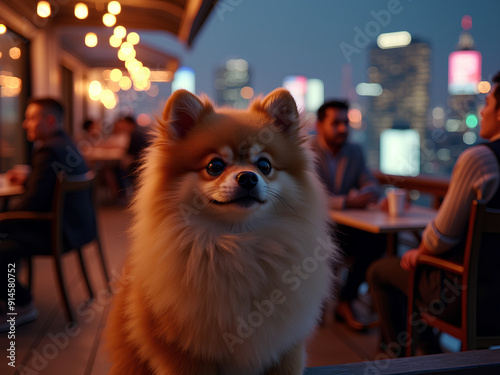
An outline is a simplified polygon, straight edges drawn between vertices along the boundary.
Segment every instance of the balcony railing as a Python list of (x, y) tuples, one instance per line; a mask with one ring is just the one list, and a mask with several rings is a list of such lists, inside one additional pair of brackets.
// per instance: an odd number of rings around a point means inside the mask
[(431, 206), (438, 209), (448, 189), (449, 183), (449, 178), (445, 177), (427, 176), (423, 175), (415, 176), (401, 176), (385, 174), (378, 170), (371, 171), (382, 185), (388, 185), (408, 190), (416, 190), (423, 194), (432, 196)]

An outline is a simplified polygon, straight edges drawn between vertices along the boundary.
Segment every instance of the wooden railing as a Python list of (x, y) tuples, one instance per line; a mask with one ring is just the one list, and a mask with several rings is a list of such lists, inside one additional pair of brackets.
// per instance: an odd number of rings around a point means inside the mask
[(303, 375), (365, 375), (369, 374), (374, 375), (418, 374), (435, 375), (447, 374), (460, 375), (493, 374), (500, 374), (500, 349), (494, 350), (481, 350), (413, 357), (394, 359), (382, 359), (378, 361), (369, 361), (349, 364), (320, 367), (307, 368)]
[(438, 209), (448, 189), (449, 182), (449, 178), (445, 177), (426, 176), (422, 175), (416, 176), (401, 176), (385, 174), (377, 170), (373, 170), (372, 172), (382, 185), (388, 185), (409, 190), (416, 190), (423, 194), (431, 195), (432, 199), (432, 206)]

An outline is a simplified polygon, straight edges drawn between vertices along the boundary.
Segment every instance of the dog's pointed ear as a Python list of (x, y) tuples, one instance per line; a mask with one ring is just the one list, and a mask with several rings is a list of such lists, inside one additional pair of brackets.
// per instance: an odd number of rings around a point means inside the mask
[(213, 108), (209, 101), (202, 102), (197, 96), (186, 90), (176, 90), (170, 97), (165, 106), (163, 113), (163, 119), (166, 121), (167, 131), (172, 132), (179, 139), (184, 138), (189, 131), (196, 123), (203, 114), (213, 111)]
[(268, 114), (274, 121), (275, 126), (281, 131), (288, 132), (298, 130), (299, 124), (299, 115), (295, 101), (289, 91), (283, 88), (278, 88), (270, 93), (261, 101), (257, 101), (253, 103), (252, 108), (253, 109), (262, 111)]

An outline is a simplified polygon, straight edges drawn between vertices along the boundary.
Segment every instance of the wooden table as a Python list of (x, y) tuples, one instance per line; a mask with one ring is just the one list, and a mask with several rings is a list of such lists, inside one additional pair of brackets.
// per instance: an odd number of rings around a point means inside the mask
[(372, 233), (388, 233), (388, 254), (397, 254), (397, 236), (399, 232), (406, 231), (416, 232), (424, 229), (431, 220), (435, 217), (437, 210), (433, 208), (413, 205), (406, 209), (402, 216), (396, 217), (389, 216), (389, 214), (381, 209), (377, 206), (361, 209), (330, 210), (330, 218), (336, 223)]
[(5, 174), (0, 174), (0, 200), (3, 200), (3, 204), (1, 207), (0, 211), (6, 211), (9, 198), (15, 196), (23, 194), (24, 190), (24, 187), (20, 185), (11, 185), (7, 179)]

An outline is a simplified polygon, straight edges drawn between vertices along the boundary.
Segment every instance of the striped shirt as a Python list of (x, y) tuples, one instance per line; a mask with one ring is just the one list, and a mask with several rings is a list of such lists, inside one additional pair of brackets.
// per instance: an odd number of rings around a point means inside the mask
[(448, 191), (434, 220), (428, 224), (422, 235), (423, 244), (431, 251), (437, 254), (443, 253), (459, 243), (464, 237), (466, 233), (472, 201), (476, 199), (490, 200), (494, 195), (499, 187), (500, 181), (500, 169), (495, 155), (489, 147), (483, 145), (479, 145), (467, 149), (460, 155), (453, 169)]

